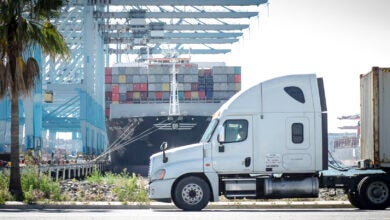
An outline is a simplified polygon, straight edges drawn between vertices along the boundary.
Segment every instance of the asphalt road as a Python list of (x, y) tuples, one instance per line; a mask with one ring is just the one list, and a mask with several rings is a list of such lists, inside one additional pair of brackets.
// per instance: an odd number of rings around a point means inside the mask
[(212, 219), (235, 220), (283, 219), (302, 220), (317, 220), (321, 219), (328, 220), (359, 220), (357, 219), (366, 220), (390, 220), (390, 209), (377, 211), (369, 210), (364, 211), (350, 208), (345, 208), (341, 209), (260, 209), (256, 210), (252, 209), (245, 210), (241, 209), (211, 210), (205, 210), (201, 212), (185, 212), (174, 209), (163, 209), (159, 210), (145, 209), (125, 209), (66, 209), (62, 210), (58, 209), (0, 209), (0, 220), (76, 220), (133, 220), (142, 220), (146, 219), (151, 220), (207, 220)]

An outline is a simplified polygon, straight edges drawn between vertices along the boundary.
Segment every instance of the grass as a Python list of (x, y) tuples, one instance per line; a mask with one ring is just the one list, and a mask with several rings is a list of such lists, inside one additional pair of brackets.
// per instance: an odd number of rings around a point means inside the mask
[(131, 202), (149, 202), (146, 189), (146, 184), (143, 182), (141, 177), (137, 177), (134, 173), (132, 175), (128, 175), (126, 168), (119, 174), (115, 174), (108, 172), (104, 175), (99, 171), (95, 168), (91, 174), (91, 175), (87, 177), (87, 181), (92, 183), (113, 185), (113, 192), (118, 198), (118, 200), (124, 203)]
[[(120, 174), (116, 174), (109, 172), (103, 174), (95, 167), (90, 175), (86, 177), (86, 181), (92, 184), (102, 185), (103, 184), (112, 186), (112, 194), (120, 201), (124, 203), (131, 202), (149, 202), (146, 189), (146, 185), (141, 177), (134, 175), (136, 174), (129, 175), (125, 169)], [(29, 166), (23, 170), (21, 178), (22, 189), (24, 193), (24, 202), (28, 204), (38, 202), (47, 203), (59, 201), (64, 201), (68, 200), (68, 196), (63, 192), (61, 192), (61, 182), (53, 180), (51, 177), (46, 174), (38, 173), (37, 167)], [(9, 170), (4, 170), (4, 172), (0, 172), (0, 205), (13, 199), (8, 189), (9, 181)], [(83, 202), (94, 201), (105, 201), (104, 195), (98, 192), (92, 197), (86, 193), (86, 189), (77, 189), (77, 201)], [(72, 179), (72, 184), (77, 182), (80, 180)]]

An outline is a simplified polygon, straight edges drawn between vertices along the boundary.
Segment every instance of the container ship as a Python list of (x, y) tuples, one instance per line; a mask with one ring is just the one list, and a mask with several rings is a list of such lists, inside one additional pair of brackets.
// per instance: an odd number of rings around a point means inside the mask
[(225, 102), (237, 92), (241, 90), (241, 66), (226, 66), (221, 63), (191, 63), (189, 59), (179, 58), (174, 60), (162, 58), (147, 61), (149, 63), (125, 64), (119, 64), (105, 68), (105, 77), (106, 123), (110, 155), (114, 172), (120, 172), (125, 168), (130, 172), (146, 175), (148, 169), (149, 157), (160, 150), (161, 142), (168, 142), (169, 149), (198, 142), (207, 127), (213, 113)]

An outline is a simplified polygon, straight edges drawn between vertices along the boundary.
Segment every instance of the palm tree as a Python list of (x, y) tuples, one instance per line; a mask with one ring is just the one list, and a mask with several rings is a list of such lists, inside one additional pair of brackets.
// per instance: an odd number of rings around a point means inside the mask
[(21, 186), (21, 182), (19, 162), (19, 109), (18, 100), (20, 95), (29, 95), (34, 87), (34, 82), (40, 78), (38, 62), (31, 56), (31, 52), (37, 47), (41, 47), (43, 52), (52, 56), (57, 56), (65, 57), (69, 54), (69, 50), (62, 36), (57, 30), (55, 26), (50, 23), (50, 19), (57, 17), (60, 9), (64, 4), (63, 0), (0, 0), (0, 55), (1, 59), (0, 66), (0, 99), (9, 93), (11, 100), (11, 171), (9, 189), (14, 198), (19, 201), (23, 201), (23, 194)]

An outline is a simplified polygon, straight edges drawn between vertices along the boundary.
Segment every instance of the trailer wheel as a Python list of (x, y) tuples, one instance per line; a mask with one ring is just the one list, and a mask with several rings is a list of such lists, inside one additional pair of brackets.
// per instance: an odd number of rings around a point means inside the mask
[(360, 182), (358, 186), (359, 198), (363, 208), (368, 209), (374, 209), (379, 210), (386, 209), (390, 204), (390, 197), (389, 182), (384, 179), (383, 177), (379, 176), (372, 176), (370, 177), (368, 176), (363, 178)]
[(353, 206), (357, 208), (362, 209), (363, 207), (360, 201), (359, 196), (356, 192), (349, 191), (347, 194), (347, 196), (350, 202)]
[(210, 189), (208, 184), (202, 178), (194, 176), (190, 176), (182, 179), (177, 183), (175, 188), (173, 192), (173, 201), (176, 206), (181, 209), (185, 211), (199, 211), (206, 207), (210, 199)]

